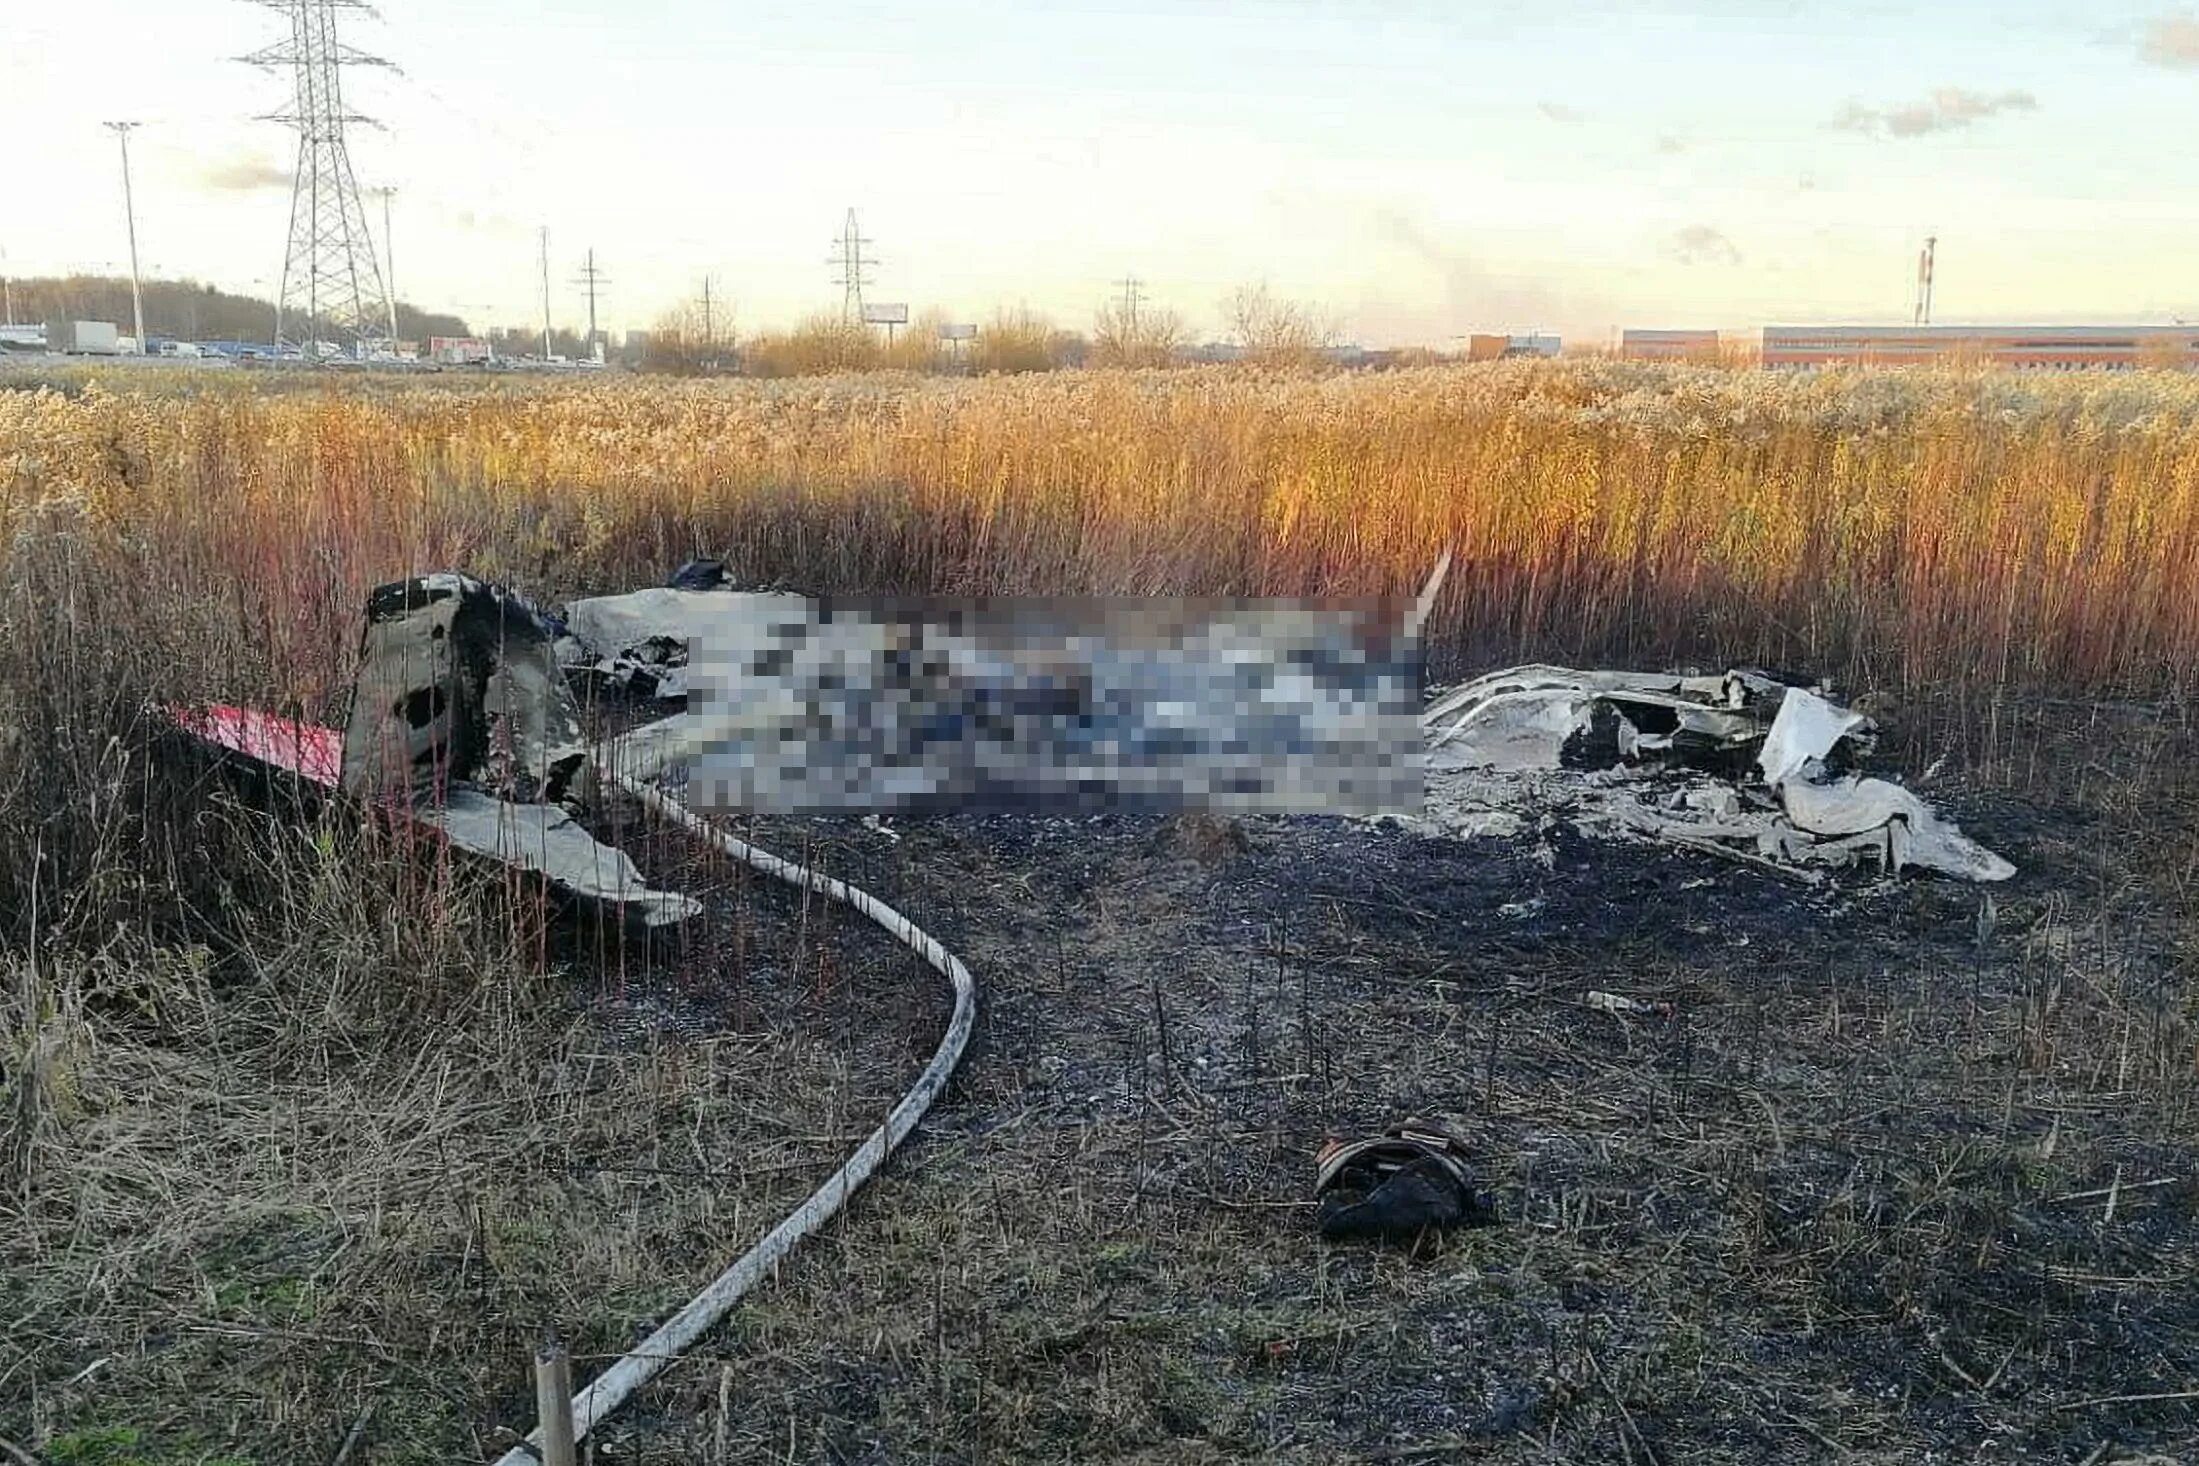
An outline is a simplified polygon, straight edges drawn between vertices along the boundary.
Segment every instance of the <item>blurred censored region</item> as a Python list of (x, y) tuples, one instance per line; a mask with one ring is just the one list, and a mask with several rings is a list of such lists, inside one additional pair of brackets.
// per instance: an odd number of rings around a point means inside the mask
[(652, 730), (655, 764), (684, 771), (691, 808), (785, 813), (965, 809), (1173, 809), (1419, 815), (1424, 797), (1420, 714), (1422, 666), (1417, 632), (1406, 609), (1377, 602), (1123, 598), (831, 599), (735, 594), (712, 596), (709, 623), (691, 629), (688, 712)]

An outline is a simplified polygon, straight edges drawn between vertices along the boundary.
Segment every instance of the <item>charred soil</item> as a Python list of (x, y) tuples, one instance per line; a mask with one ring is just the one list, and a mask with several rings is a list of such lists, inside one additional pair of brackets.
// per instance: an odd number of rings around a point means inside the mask
[[(2131, 709), (2077, 728), (2040, 713), (2020, 756), (1975, 754), (1933, 794), (2022, 871), (2007, 887), (1853, 876), (1812, 888), (1696, 853), (1587, 839), (1560, 824), (1465, 841), (1345, 820), (957, 815), (887, 822), (761, 820), (741, 832), (893, 902), (967, 958), (983, 988), (979, 1030), (957, 1080), (900, 1159), (690, 1358), (600, 1431), (602, 1460), (2110, 1460), (2199, 1444), (2199, 1123), (2193, 940), (2199, 838), (2189, 728), (2164, 709)], [(948, 1007), (937, 977), (850, 914), (766, 880), (623, 812), (605, 827), (655, 882), (703, 896), (707, 915), (672, 942), (553, 924), (508, 972), (463, 956), (490, 918), (451, 935), (443, 968), (403, 997), (345, 983), (345, 957), (203, 984), (220, 1027), (102, 1017), (77, 1081), (84, 1108), (45, 1133), (77, 1148), (74, 1175), (45, 1158), (8, 1257), (0, 1432), (61, 1460), (332, 1459), (356, 1428), (358, 1461), (459, 1460), (499, 1448), (531, 1418), (523, 1361), (542, 1328), (563, 1331), (590, 1376), (792, 1206), (880, 1116), (929, 1055)], [(1321, 1139), (1372, 1132), (1412, 1114), (1463, 1135), (1499, 1223), (1395, 1248), (1321, 1241), (1309, 1188)], [(455, 910), (494, 909), (498, 892), (456, 889)]]

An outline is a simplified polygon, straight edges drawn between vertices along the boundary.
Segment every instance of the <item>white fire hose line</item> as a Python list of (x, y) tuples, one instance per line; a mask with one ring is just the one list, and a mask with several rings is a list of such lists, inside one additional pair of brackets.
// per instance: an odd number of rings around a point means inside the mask
[[(606, 768), (605, 774), (657, 816), (677, 824), (757, 870), (855, 908), (917, 954), (949, 980), (954, 994), (953, 1012), (938, 1047), (916, 1082), (844, 1164), (798, 1207), (675, 1314), (574, 1397), (573, 1438), (579, 1441), (645, 1384), (681, 1358), (799, 1243), (839, 1212), (921, 1120), (957, 1067), (975, 1021), (975, 982), (962, 960), (896, 910), (860, 889), (737, 839), (638, 778)], [(522, 1444), (503, 1454), (495, 1466), (528, 1466), (539, 1461), (540, 1426)]]

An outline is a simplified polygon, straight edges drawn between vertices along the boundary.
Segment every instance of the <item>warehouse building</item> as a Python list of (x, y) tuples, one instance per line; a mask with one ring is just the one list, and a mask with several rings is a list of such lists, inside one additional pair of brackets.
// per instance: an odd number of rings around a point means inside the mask
[(1474, 333), (1467, 337), (1467, 360), (1478, 361), (1523, 358), (1555, 358), (1560, 354), (1562, 343), (1559, 335), (1543, 333), (1515, 334), (1494, 334)]
[(1720, 339), (1717, 331), (1709, 329), (1629, 329), (1621, 332), (1620, 357), (1632, 360), (1716, 361), (1719, 357)]
[(1766, 367), (1811, 368), (1838, 365), (1962, 364), (2031, 371), (2131, 370), (2146, 367), (2199, 368), (2199, 326), (1816, 326), (1812, 327), (1765, 327), (1762, 336), (1762, 362)]

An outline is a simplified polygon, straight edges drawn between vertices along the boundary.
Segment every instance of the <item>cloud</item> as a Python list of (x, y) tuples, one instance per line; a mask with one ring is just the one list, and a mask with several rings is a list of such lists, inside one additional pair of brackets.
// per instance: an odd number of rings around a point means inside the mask
[(2153, 64), (2173, 68), (2199, 68), (2199, 14), (2188, 12), (2169, 12), (2158, 16), (2147, 24), (2140, 46), (2141, 58)]
[(1547, 119), (1555, 122), (1566, 123), (1579, 122), (1583, 116), (1577, 109), (1559, 102), (1545, 100), (1537, 103), (1537, 110)]
[(1952, 87), (1936, 89), (1928, 99), (1883, 110), (1867, 108), (1851, 99), (1833, 119), (1832, 127), (1870, 135), (1906, 138), (1959, 129), (2003, 112), (2037, 110), (2037, 99), (2027, 91), (2013, 90), (1991, 95)]
[(253, 154), (209, 164), (201, 173), (201, 183), (208, 190), (246, 192), (268, 189), (289, 189), (292, 183), (292, 174), (262, 155)]
[(1663, 248), (1666, 255), (1684, 265), (1710, 264), (1739, 265), (1743, 257), (1735, 244), (1719, 230), (1705, 224), (1695, 224), (1680, 229), (1666, 239)]

